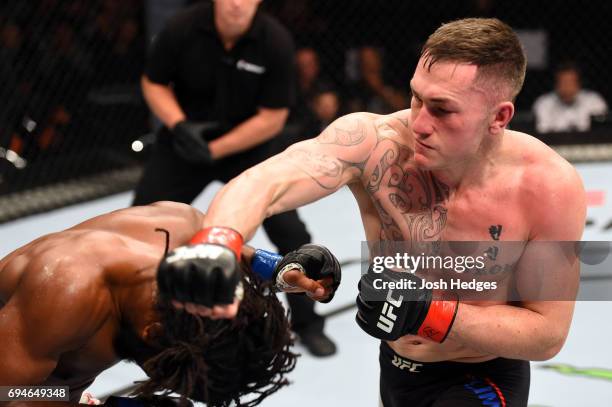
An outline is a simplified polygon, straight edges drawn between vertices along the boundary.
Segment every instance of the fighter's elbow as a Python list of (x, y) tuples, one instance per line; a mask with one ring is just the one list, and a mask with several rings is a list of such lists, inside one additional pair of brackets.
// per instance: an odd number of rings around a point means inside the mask
[(262, 163), (262, 164), (249, 168), (231, 182), (234, 183), (241, 189), (246, 190), (252, 190), (257, 192), (253, 197), (254, 200), (256, 196), (257, 198), (271, 200), (276, 194), (279, 187), (280, 177), (276, 176), (273, 176), (273, 172), (267, 167), (266, 162)]
[(542, 345), (536, 355), (530, 360), (537, 361), (545, 361), (549, 360), (553, 358), (560, 352), (564, 345), (566, 337), (566, 335), (558, 334), (554, 334), (542, 341)]
[(233, 181), (239, 189), (253, 191), (248, 194), (251, 208), (260, 208), (266, 218), (286, 210), (285, 206), (280, 202), (282, 198), (287, 190), (290, 183), (290, 178), (285, 176), (274, 166), (269, 166), (267, 161), (244, 172)]
[(530, 360), (535, 361), (545, 361), (549, 360), (553, 358), (560, 352), (561, 348), (559, 345), (559, 347), (555, 346), (550, 346), (552, 347), (548, 347), (541, 350), (533, 356)]

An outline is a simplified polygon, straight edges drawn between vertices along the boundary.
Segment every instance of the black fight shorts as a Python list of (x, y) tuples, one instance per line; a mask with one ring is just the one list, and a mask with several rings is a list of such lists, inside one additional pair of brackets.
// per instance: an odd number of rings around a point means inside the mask
[(528, 361), (499, 358), (479, 363), (441, 362), (429, 363), (413, 361), (397, 355), (386, 343), (382, 341), (379, 358), (381, 371), (380, 380), (380, 394), (382, 405), (386, 407), (527, 407), (530, 380), (530, 367)]

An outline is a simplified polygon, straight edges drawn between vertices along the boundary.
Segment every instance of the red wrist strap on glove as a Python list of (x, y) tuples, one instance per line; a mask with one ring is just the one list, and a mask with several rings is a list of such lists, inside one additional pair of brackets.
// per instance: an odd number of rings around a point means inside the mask
[(427, 314), (423, 322), (417, 332), (418, 335), (436, 342), (441, 343), (445, 340), (453, 324), (457, 311), (459, 303), (457, 298), (450, 300), (436, 300), (432, 301)]
[(190, 244), (211, 243), (225, 246), (231, 249), (234, 253), (237, 259), (241, 259), (241, 250), (243, 243), (243, 238), (240, 233), (231, 228), (223, 227), (209, 227), (199, 231), (196, 235), (194, 235), (190, 241)]

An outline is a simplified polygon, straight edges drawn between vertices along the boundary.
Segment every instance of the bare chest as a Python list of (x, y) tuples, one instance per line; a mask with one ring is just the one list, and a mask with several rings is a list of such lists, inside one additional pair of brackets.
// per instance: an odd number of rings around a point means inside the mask
[[(420, 276), (436, 283), (440, 278), (464, 280), (494, 281), (505, 289), (491, 292), (505, 296), (509, 287), (509, 278), (522, 253), (529, 231), (518, 192), (507, 183), (493, 182), (489, 185), (451, 194), (449, 188), (434, 178), (430, 173), (410, 166), (391, 166), (377, 178), (372, 177), (365, 187), (366, 192), (362, 198), (370, 200), (371, 219), (377, 219), (377, 222), (364, 223), (370, 230), (367, 238), (382, 242), (393, 241), (392, 245), (385, 244), (370, 255), (384, 255), (411, 254), (413, 263), (411, 269), (428, 272)], [(441, 273), (452, 269), (457, 273)], [(439, 289), (449, 286), (441, 284)]]
[[(503, 180), (493, 180), (487, 185), (451, 194), (449, 188), (438, 180), (429, 172), (420, 170), (408, 165), (401, 165), (401, 157), (398, 163), (377, 166), (364, 181), (365, 197), (371, 201), (369, 207), (380, 221), (378, 225), (369, 225), (379, 229), (375, 239), (380, 240), (427, 242), (432, 241), (471, 241), (528, 240), (529, 230), (519, 194), (512, 184)], [(374, 234), (368, 233), (370, 239)]]

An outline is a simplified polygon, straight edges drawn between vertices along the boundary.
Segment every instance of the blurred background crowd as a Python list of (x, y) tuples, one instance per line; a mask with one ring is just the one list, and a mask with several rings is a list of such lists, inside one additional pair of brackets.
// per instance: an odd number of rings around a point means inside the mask
[[(516, 102), (517, 114), (512, 124), (514, 128), (536, 134), (563, 133), (565, 142), (589, 143), (589, 133), (608, 128), (608, 103), (612, 98), (612, 84), (607, 75), (612, 69), (610, 20), (612, 16), (612, 3), (603, 1), (584, 2), (571, 0), (548, 1), (452, 0), (429, 1), (425, 0), (264, 0), (261, 7), (279, 19), (292, 33), (296, 47), (296, 84), (299, 96), (287, 125), (290, 141), (312, 137), (338, 116), (353, 111), (389, 112), (409, 107), (410, 99), (408, 84), (424, 40), (440, 23), (467, 16), (495, 16), (510, 24), (519, 34), (527, 53), (529, 62), (526, 83)], [(146, 148), (147, 138), (155, 125), (140, 92), (139, 79), (142, 73), (149, 41), (170, 15), (195, 1), (175, 0), (5, 0), (0, 8), (0, 196), (119, 168), (138, 167), (147, 151), (132, 144), (139, 139)]]

